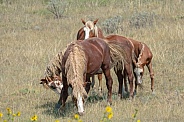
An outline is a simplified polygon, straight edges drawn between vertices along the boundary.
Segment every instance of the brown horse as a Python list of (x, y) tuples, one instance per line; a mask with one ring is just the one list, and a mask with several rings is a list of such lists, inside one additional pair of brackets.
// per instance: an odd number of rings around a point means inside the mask
[[(107, 45), (112, 45), (112, 44), (120, 46), (123, 50), (124, 65), (125, 69), (122, 74), (122, 70), (117, 70), (116, 68), (115, 72), (118, 78), (119, 84), (119, 88), (118, 92), (121, 96), (122, 98), (123, 80), (123, 74), (127, 74), (130, 84), (130, 96), (134, 97), (133, 96), (133, 81), (132, 60), (135, 62), (135, 60), (133, 60), (133, 54), (134, 56), (133, 48), (129, 41), (125, 39), (127, 39), (127, 38), (120, 36), (116, 35), (112, 35), (105, 37), (104, 37), (102, 32), (101, 29), (97, 28), (96, 24), (98, 20), (93, 21), (95, 22), (90, 21), (86, 22), (83, 19), (82, 21), (85, 26), (81, 28), (78, 32), (77, 37), (79, 39), (83, 39), (92, 37), (96, 37), (102, 38), (109, 44)], [(127, 87), (125, 87), (125, 90), (128, 91)], [(99, 82), (99, 83), (101, 87), (101, 82)], [(123, 41), (124, 40), (126, 41)]]
[(113, 82), (112, 78), (110, 74), (110, 63), (111, 59), (110, 54), (110, 49), (108, 45), (102, 39), (98, 38), (91, 38), (84, 41), (76, 41), (68, 46), (63, 56), (62, 63), (62, 74), (63, 88), (58, 103), (62, 104), (62, 106), (64, 106), (68, 96), (68, 87), (71, 86), (73, 90), (73, 94), (72, 92), (74, 102), (75, 102), (78, 109), (78, 112), (81, 116), (84, 112), (84, 108), (83, 106), (84, 102), (84, 98), (86, 98), (90, 88), (90, 76), (94, 75), (101, 68), (104, 74), (106, 79), (106, 83), (108, 91), (108, 103), (112, 104), (112, 98), (111, 100), (112, 94), (112, 86)]
[[(112, 35), (105, 37), (104, 37), (101, 29), (96, 26), (98, 19), (93, 22), (91, 21), (84, 22), (86, 21), (82, 20), (82, 22), (84, 25), (84, 27), (83, 27), (78, 31), (77, 38), (83, 39), (86, 38), (95, 37), (95, 36), (106, 39), (109, 41), (114, 40), (120, 40), (121, 43), (123, 43), (122, 48), (129, 48), (129, 51), (131, 52), (127, 52), (128, 54), (132, 53), (132, 56), (130, 56), (130, 60), (131, 58), (133, 63), (134, 69), (134, 76), (136, 77), (135, 86), (135, 92), (136, 94), (137, 84), (143, 83), (142, 82), (142, 78), (144, 70), (144, 66), (146, 65), (147, 66), (150, 73), (151, 81), (151, 89), (153, 92), (153, 88), (154, 82), (153, 78), (154, 72), (153, 74), (151, 59), (152, 61), (152, 54), (150, 50), (147, 45), (141, 42), (121, 36), (116, 35)], [(125, 91), (127, 91), (126, 78), (126, 74), (128, 74), (124, 72), (125, 86)], [(99, 83), (100, 85), (101, 83), (101, 79)], [(119, 92), (121, 91), (121, 87), (119, 90)], [(128, 58), (127, 60), (129, 61)], [(131, 88), (131, 83), (130, 86)], [(131, 89), (130, 92), (131, 94)], [(119, 80), (121, 80), (120, 78)], [(120, 87), (122, 86), (118, 86)], [(89, 24), (86, 24), (87, 23)], [(87, 30), (89, 31), (86, 31)], [(125, 69), (126, 71), (126, 68)]]
[(144, 72), (144, 66), (146, 65), (150, 74), (151, 84), (151, 89), (153, 93), (154, 89), (154, 74), (152, 66), (152, 59), (153, 55), (151, 51), (147, 45), (145, 43), (141, 42), (131, 39), (128, 40), (131, 42), (134, 47), (135, 56), (136, 62), (136, 66), (134, 67), (135, 79), (136, 79), (135, 86), (135, 93), (137, 89), (137, 83), (142, 83), (142, 79)]
[[(79, 30), (77, 36), (77, 40), (83, 40), (88, 38), (88, 36), (93, 37), (98, 37), (98, 33), (95, 33), (99, 31), (96, 30), (97, 28), (96, 24), (98, 20), (99, 19), (95, 20), (92, 24), (91, 21), (85, 22), (83, 19), (82, 21), (84, 25), (88, 25), (83, 27), (85, 28), (81, 28), (80, 32)], [(103, 71), (99, 70), (99, 73), (95, 74), (98, 75), (99, 85), (99, 89), (98, 87), (99, 93), (102, 93), (102, 86), (101, 81), (102, 83), (102, 72)], [(86, 35), (85, 32), (84, 34), (82, 30), (90, 31), (90, 30), (94, 32), (90, 34), (93, 34), (91, 35)], [(95, 79), (93, 74), (92, 79), (92, 86), (93, 88), (95, 83), (94, 79)], [(91, 28), (88, 28), (89, 27)]]

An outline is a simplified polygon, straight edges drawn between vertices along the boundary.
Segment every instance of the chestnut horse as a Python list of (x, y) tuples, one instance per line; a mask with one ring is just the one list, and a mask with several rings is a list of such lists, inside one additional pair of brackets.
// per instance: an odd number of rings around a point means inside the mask
[[(150, 73), (151, 83), (151, 89), (153, 92), (154, 78), (153, 80), (154, 72), (153, 74), (152, 64), (151, 59), (152, 61), (152, 55), (151, 51), (148, 46), (144, 43), (131, 39), (121, 36), (116, 35), (112, 35), (105, 37), (104, 37), (101, 29), (96, 26), (98, 19), (93, 22), (91, 21), (84, 22), (86, 21), (82, 20), (82, 22), (84, 25), (84, 27), (83, 27), (78, 31), (77, 38), (81, 39), (93, 37), (97, 37), (105, 39), (109, 41), (114, 40), (121, 40), (120, 42), (124, 44), (125, 45), (121, 48), (129, 48), (129, 51), (131, 52), (127, 52), (128, 54), (132, 53), (132, 56), (130, 56), (130, 60), (131, 58), (133, 63), (134, 69), (134, 75), (136, 79), (135, 84), (135, 91), (134, 91), (136, 94), (137, 84), (143, 83), (142, 82), (142, 78), (144, 70), (144, 66), (146, 65)], [(125, 87), (125, 91), (127, 91), (126, 77), (126, 73), (124, 72)], [(101, 86), (101, 79), (99, 83)], [(122, 89), (119, 89), (119, 93), (121, 90)], [(131, 83), (130, 86), (131, 88)], [(131, 94), (131, 89), (130, 92)], [(120, 85), (119, 87), (121, 87)], [(126, 68), (125, 69), (126, 71)]]
[(133, 47), (134, 45), (134, 50), (135, 54), (136, 64), (134, 68), (134, 70), (135, 78), (137, 82), (135, 82), (135, 93), (137, 89), (137, 83), (142, 83), (142, 79), (144, 72), (144, 66), (146, 65), (150, 74), (151, 84), (151, 89), (153, 93), (154, 89), (154, 74), (152, 66), (152, 61), (153, 55), (150, 49), (145, 43), (141, 42), (131, 39), (128, 40), (132, 43)]
[[(133, 71), (132, 61), (134, 61), (135, 63), (134, 56), (133, 47), (128, 40), (124, 41), (122, 40), (125, 40), (125, 37), (120, 36), (116, 35), (112, 35), (105, 37), (104, 37), (102, 32), (101, 29), (97, 28), (96, 24), (98, 20), (93, 21), (95, 22), (90, 21), (86, 22), (83, 19), (82, 21), (85, 27), (83, 27), (78, 31), (77, 38), (79, 39), (83, 39), (92, 37), (96, 37), (103, 38), (108, 44), (109, 45), (113, 44), (118, 45), (125, 51), (123, 53), (122, 51), (124, 58), (124, 69), (123, 74), (121, 70), (115, 70), (115, 72), (118, 77), (119, 84), (119, 88), (118, 93), (119, 93), (121, 98), (122, 98), (123, 86), (123, 76), (125, 73), (127, 74), (130, 85), (130, 96), (133, 97)], [(127, 85), (125, 88), (125, 91), (128, 91)], [(102, 84), (103, 83), (99, 82), (101, 88), (102, 85)], [(125, 84), (126, 86), (126, 83)]]
[[(85, 35), (89, 33), (84, 34), (86, 33), (83, 33), (83, 31), (79, 31), (79, 34), (77, 36), (77, 40), (82, 40), (87, 39), (88, 36), (93, 37), (98, 37), (98, 33), (95, 33), (98, 31), (96, 30), (97, 28), (96, 24), (98, 20), (95, 20), (92, 24), (91, 21), (85, 23), (83, 20), (84, 24), (83, 22), (84, 25), (89, 25), (85, 27), (82, 29), (86, 29), (86, 31), (92, 30), (94, 32), (91, 34), (94, 34), (94, 36), (92, 35)], [(99, 70), (99, 73), (95, 74), (98, 75), (99, 84), (99, 88), (98, 89), (99, 93), (102, 93), (102, 85), (101, 87), (102, 83), (101, 85), (102, 79), (102, 72), (103, 71)], [(94, 87), (95, 81), (94, 82), (95, 79), (93, 75), (92, 78), (92, 87)], [(90, 27), (90, 29), (85, 28), (87, 27)]]
[(101, 68), (104, 74), (106, 79), (106, 83), (108, 91), (108, 103), (112, 104), (112, 98), (111, 100), (112, 94), (112, 86), (113, 82), (112, 78), (110, 74), (110, 63), (111, 59), (110, 54), (110, 49), (108, 45), (102, 39), (98, 38), (90, 38), (84, 41), (76, 41), (69, 45), (65, 52), (63, 56), (62, 63), (62, 76), (63, 88), (58, 103), (60, 103), (60, 105), (64, 106), (68, 96), (68, 87), (71, 86), (73, 90), (72, 94), (73, 96), (73, 100), (76, 105), (78, 109), (78, 112), (81, 116), (84, 112), (84, 108), (83, 106), (84, 102), (84, 98), (86, 98), (89, 91), (91, 82), (90, 81), (90, 76), (94, 75)]

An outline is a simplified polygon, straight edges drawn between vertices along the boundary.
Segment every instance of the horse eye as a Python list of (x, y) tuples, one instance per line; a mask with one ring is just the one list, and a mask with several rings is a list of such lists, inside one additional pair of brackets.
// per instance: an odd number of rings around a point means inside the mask
[(56, 87), (52, 86), (49, 87), (52, 89), (56, 89)]

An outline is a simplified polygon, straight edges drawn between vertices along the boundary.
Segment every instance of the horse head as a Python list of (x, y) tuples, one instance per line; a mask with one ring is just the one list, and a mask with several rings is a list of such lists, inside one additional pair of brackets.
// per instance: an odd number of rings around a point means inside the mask
[(86, 22), (82, 19), (81, 19), (83, 24), (84, 24), (83, 30), (81, 31), (83, 31), (85, 36), (84, 39), (86, 39), (92, 37), (98, 37), (98, 29), (96, 25), (96, 24), (98, 21), (98, 19), (97, 19), (94, 21), (88, 21)]
[(142, 84), (142, 79), (144, 71), (144, 67), (140, 64), (137, 63), (137, 65), (135, 69), (134, 68), (134, 72), (136, 76), (136, 80), (137, 78), (136, 82), (137, 80), (137, 84)]
[(60, 94), (63, 87), (63, 85), (62, 80), (60, 76), (56, 76), (50, 77), (52, 76), (46, 76), (43, 80), (42, 78), (40, 84), (44, 84), (42, 85), (46, 88), (49, 88), (58, 94)]

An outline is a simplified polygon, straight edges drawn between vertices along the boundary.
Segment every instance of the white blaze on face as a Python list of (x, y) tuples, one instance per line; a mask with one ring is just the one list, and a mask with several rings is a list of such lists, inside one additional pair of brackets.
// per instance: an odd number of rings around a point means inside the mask
[(90, 30), (88, 27), (84, 27), (85, 35), (85, 39), (88, 39), (89, 38), (89, 34)]
[(142, 78), (141, 73), (143, 73), (143, 69), (141, 68), (135, 68), (134, 71), (136, 75), (138, 85), (139, 84), (143, 83), (142, 82)]
[(82, 97), (79, 93), (78, 95), (77, 102), (78, 111), (79, 113), (83, 113), (84, 111), (83, 102)]

